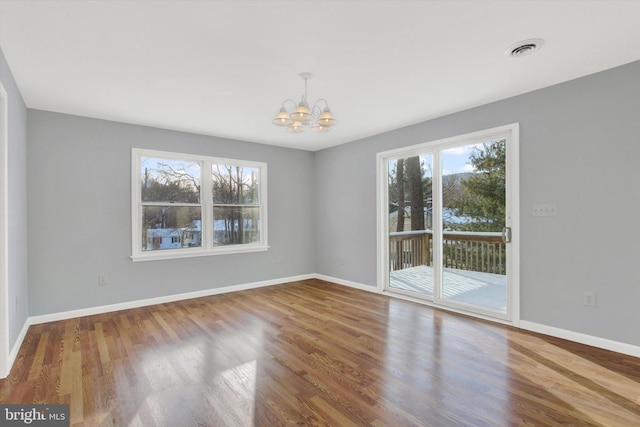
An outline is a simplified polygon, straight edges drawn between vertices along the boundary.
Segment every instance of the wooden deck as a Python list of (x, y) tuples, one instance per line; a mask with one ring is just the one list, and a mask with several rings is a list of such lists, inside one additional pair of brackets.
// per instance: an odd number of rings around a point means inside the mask
[(415, 303), (315, 280), (311, 280), (54, 322), (31, 326), (8, 378), (0, 381), (0, 403), (70, 403), (71, 426), (400, 426), (640, 426), (640, 359), (449, 313)]
[[(446, 285), (443, 291), (443, 297), (449, 300), (473, 305), (502, 313), (506, 312), (507, 297), (506, 292), (506, 279), (504, 275), (445, 268), (443, 273)], [(433, 296), (433, 268), (423, 265), (390, 272), (390, 287), (392, 288), (412, 291), (427, 295)]]

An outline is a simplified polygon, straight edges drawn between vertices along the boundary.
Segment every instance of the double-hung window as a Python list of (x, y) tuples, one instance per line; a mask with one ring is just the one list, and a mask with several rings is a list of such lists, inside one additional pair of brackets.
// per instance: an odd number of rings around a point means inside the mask
[(230, 253), (262, 251), (267, 250), (267, 226), (266, 189), (267, 167), (265, 163), (168, 152), (132, 149), (132, 257), (133, 261), (175, 258)]

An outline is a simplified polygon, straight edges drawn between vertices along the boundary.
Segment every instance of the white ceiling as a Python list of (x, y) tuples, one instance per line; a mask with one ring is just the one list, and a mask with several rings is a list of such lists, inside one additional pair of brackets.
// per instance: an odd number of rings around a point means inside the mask
[[(640, 1), (477, 1), (327, 1), (148, 1), (58, 1), (0, 0), (0, 44), (28, 107), (33, 108), (314, 151), (538, 89), (640, 59)], [(315, 75), (309, 82), (309, 99), (326, 98), (340, 124), (327, 134), (290, 134), (270, 123), (285, 98), (300, 99), (304, 85), (297, 75), (306, 70)], [(534, 37), (544, 38), (545, 46), (535, 54), (517, 59), (505, 56), (504, 51), (515, 42)]]

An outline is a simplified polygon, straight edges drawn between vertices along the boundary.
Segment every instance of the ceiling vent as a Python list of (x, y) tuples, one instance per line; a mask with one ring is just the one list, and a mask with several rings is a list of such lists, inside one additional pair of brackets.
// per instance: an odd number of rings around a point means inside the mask
[(505, 51), (505, 55), (517, 58), (532, 54), (538, 50), (544, 45), (544, 39), (535, 38), (521, 41), (512, 45)]

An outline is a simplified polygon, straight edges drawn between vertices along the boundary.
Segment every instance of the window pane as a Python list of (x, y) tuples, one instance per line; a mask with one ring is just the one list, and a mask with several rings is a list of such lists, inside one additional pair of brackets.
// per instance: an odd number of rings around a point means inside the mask
[(413, 156), (389, 160), (388, 165), (388, 185), (389, 263), (389, 287), (399, 289), (422, 293), (429, 296), (433, 295), (433, 191), (433, 157), (429, 152)]
[(201, 208), (189, 206), (142, 206), (142, 229), (141, 250), (146, 251), (170, 249), (176, 249), (192, 247), (201, 247)]
[(216, 204), (259, 204), (259, 184), (260, 168), (256, 167), (248, 167), (218, 164), (212, 164), (212, 190), (213, 202)]
[(260, 207), (214, 207), (214, 246), (254, 243), (260, 242)]
[(481, 143), (442, 150), (443, 215), (443, 227), (445, 231), (484, 232), (501, 232), (505, 224), (506, 194), (505, 139), (495, 141), (491, 140)]
[(432, 155), (427, 152), (418, 156), (391, 160), (388, 164), (389, 176), (388, 175), (389, 227), (389, 232), (405, 232), (417, 230), (431, 230), (433, 226), (432, 197), (432, 172), (433, 164)]
[(188, 203), (200, 203), (200, 188), (201, 166), (199, 162), (170, 159), (143, 157), (141, 159), (141, 193), (143, 202), (165, 202)]

